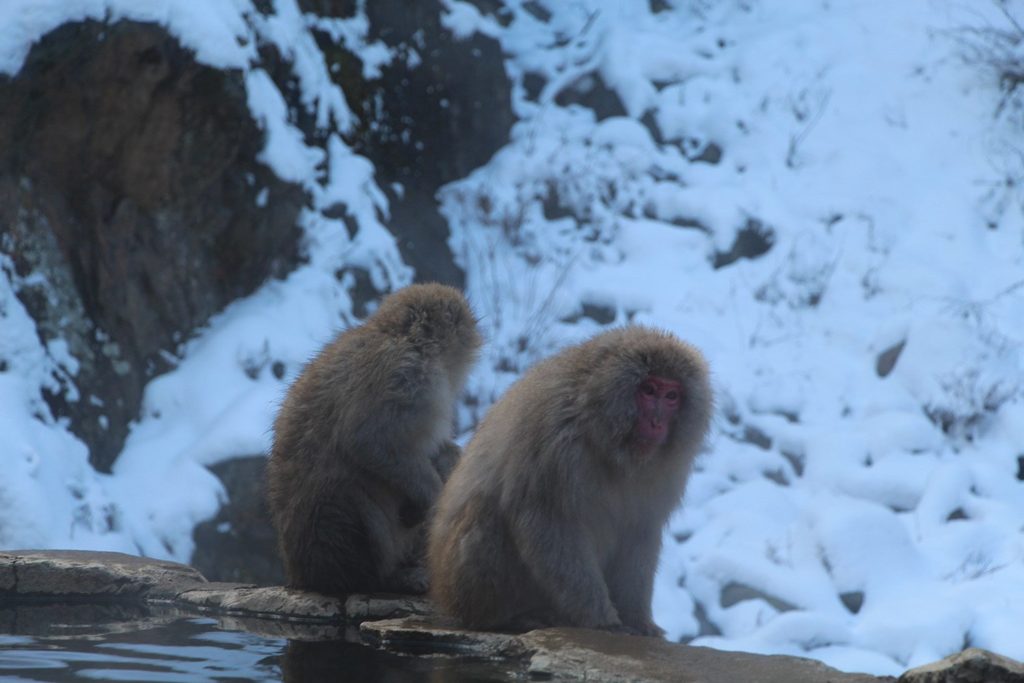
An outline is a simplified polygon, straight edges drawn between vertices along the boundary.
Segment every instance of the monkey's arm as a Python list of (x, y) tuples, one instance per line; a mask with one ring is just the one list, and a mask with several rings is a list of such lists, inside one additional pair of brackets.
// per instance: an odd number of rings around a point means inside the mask
[(412, 511), (402, 512), (403, 516), (412, 515), (422, 518), (437, 499), (442, 486), (442, 481), (429, 458), (410, 453), (378, 452), (373, 456), (362, 459), (359, 464), (362, 469), (373, 477), (394, 488), (396, 492), (403, 500), (403, 508), (408, 506)]
[(606, 577), (612, 602), (616, 607), (624, 625), (642, 635), (663, 637), (664, 631), (654, 623), (651, 614), (651, 605), (653, 593), (653, 584), (662, 542), (661, 528), (654, 525), (645, 525), (638, 529), (629, 529), (623, 535), (606, 571)]
[(622, 625), (619, 616), (612, 603), (595, 554), (579, 524), (573, 524), (558, 514), (544, 510), (541, 505), (531, 504), (520, 509), (520, 515), (511, 526), (516, 545), (533, 576), (559, 611), (575, 625), (593, 628), (612, 628)]
[(372, 478), (393, 489), (396, 494), (415, 511), (425, 512), (434, 503), (443, 485), (429, 457), (418, 440), (422, 437), (422, 430), (415, 426), (422, 417), (414, 404), (407, 400), (399, 400), (402, 391), (409, 391), (411, 396), (420, 390), (422, 377), (411, 371), (395, 371), (390, 374), (387, 397), (367, 406), (368, 415), (350, 436), (352, 451), (358, 456), (353, 458), (355, 465)]

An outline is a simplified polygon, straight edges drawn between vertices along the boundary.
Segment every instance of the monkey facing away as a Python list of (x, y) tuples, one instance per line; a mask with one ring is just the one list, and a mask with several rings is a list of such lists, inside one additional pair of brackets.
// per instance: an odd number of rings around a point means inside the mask
[(565, 350), (530, 369), (488, 412), (445, 486), (430, 527), (428, 557), (432, 596), (442, 610), (470, 628), (518, 630), (555, 625), (604, 628), (648, 635), (663, 635), (651, 618), (651, 600), (663, 526), (682, 494), (692, 461), (703, 442), (713, 408), (707, 366), (700, 352), (666, 332), (635, 326), (612, 330)]
[(273, 447), (267, 465), (268, 504), (277, 534), (288, 586), (335, 594), (363, 591), (425, 592), (427, 575), (422, 565), (424, 522), (460, 452), (451, 439), (454, 405), (482, 342), (470, 307), (458, 289), (436, 284), (411, 285), (387, 297), (363, 325), (344, 331), (308, 364), (286, 395), (274, 425)]

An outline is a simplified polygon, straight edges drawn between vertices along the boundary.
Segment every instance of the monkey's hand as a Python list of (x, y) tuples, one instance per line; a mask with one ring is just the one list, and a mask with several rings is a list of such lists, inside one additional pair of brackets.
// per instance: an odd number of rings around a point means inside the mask
[(653, 523), (628, 528), (622, 537), (626, 539), (616, 550), (606, 568), (606, 578), (612, 599), (624, 624), (636, 635), (662, 637), (665, 633), (652, 621), (651, 610), (654, 577), (661, 546), (661, 528)]
[(461, 455), (461, 450), (459, 446), (449, 439), (441, 445), (436, 453), (431, 457), (431, 461), (437, 473), (442, 481), (446, 481), (457, 463)]
[(390, 576), (385, 579), (385, 588), (388, 592), (405, 593), (418, 595), (425, 594), (429, 589), (429, 582), (426, 569), (421, 565), (401, 566)]
[(559, 612), (566, 617), (571, 625), (587, 628), (608, 628), (620, 626), (622, 622), (616, 608), (612, 603), (593, 547), (584, 534), (580, 533), (578, 524), (573, 524), (561, 514), (536, 501), (530, 507), (528, 516), (524, 515), (512, 525), (512, 532), (523, 559), (534, 577), (544, 588)]
[(440, 493), (442, 483), (429, 458), (422, 455), (397, 454), (384, 452), (364, 458), (360, 463), (361, 467), (373, 476), (389, 485), (400, 503), (399, 516), (403, 524), (411, 527), (424, 519)]
[(399, 508), (399, 520), (403, 527), (410, 529), (421, 524), (427, 518), (428, 509), (418, 505), (410, 499), (406, 498), (402, 502)]
[(634, 635), (638, 636), (643, 635), (639, 630), (621, 623), (618, 624), (608, 625), (600, 627), (600, 629), (612, 633), (628, 635)]

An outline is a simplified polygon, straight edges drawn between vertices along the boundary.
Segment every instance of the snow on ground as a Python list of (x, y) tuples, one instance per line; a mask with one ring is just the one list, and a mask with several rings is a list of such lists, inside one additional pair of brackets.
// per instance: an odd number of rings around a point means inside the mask
[[(1024, 236), (1019, 109), (1000, 92), (997, 73), (970, 59), (968, 25), (1010, 28), (997, 6), (943, 1), (874, 2), (679, 0), (656, 12), (635, 1), (509, 2), (510, 16), (499, 23), (462, 2), (447, 0), (449, 28), (461, 36), (480, 30), (504, 42), (519, 118), (511, 143), (480, 170), (443, 190), (440, 199), (452, 229), (451, 242), (490, 340), (468, 390), (480, 404), (461, 408), (460, 423), (467, 428), (528, 364), (562, 346), (628, 320), (670, 329), (703, 349), (712, 365), (719, 409), (713, 434), (669, 529), (655, 594), (655, 617), (672, 638), (722, 648), (813, 656), (841, 669), (893, 674), (973, 644), (1024, 660), (1024, 490), (1017, 460), (1024, 456)], [(196, 14), (186, 0), (155, 2), (22, 0), (1, 7), (1, 71), (15, 72), (31, 41), (66, 18), (110, 15), (158, 19), (209, 64), (246, 69), (251, 108), (269, 132), (264, 158), (281, 176), (305, 183), (316, 204), (303, 218), (312, 262), (224, 311), (187, 347), (179, 369), (150, 383), (143, 412), (111, 477), (89, 471), (83, 446), (47, 415), (35, 389), (54, 371), (73, 373), (73, 358), (39, 345), (9, 282), (0, 279), (1, 344), (16, 349), (12, 371), (0, 374), (0, 437), (7, 466), (0, 484), (0, 545), (110, 547), (187, 561), (192, 524), (215, 510), (220, 488), (200, 465), (267, 448), (272, 413), (284, 387), (316, 347), (352, 318), (345, 289), (332, 272), (346, 261), (371, 266), (379, 284), (401, 285), (411, 278), (375, 214), (386, 207), (368, 161), (352, 154), (337, 134), (325, 150), (306, 148), (286, 119), (278, 91), (233, 36), (258, 34), (292, 50), (306, 104), (341, 135), (352, 119), (309, 38), (308, 24), (290, 0), (278, 0), (276, 15), (261, 18), (242, 0)], [(331, 29), (367, 51), (367, 67), (387, 59), (356, 18)], [(340, 200), (355, 208), (362, 228), (354, 240), (316, 210)], [(595, 84), (618, 94), (622, 111), (602, 118), (570, 101), (592, 98)], [(268, 371), (274, 361), (285, 364), (285, 382)], [(737, 243), (755, 248), (753, 259), (734, 253)], [(325, 178), (315, 171), (324, 154), (330, 160)]]
[[(690, 3), (678, 12), (638, 13), (636, 3), (595, 2), (562, 5), (544, 22), (523, 6), (500, 36), (512, 56), (512, 73), (541, 73), (548, 82), (533, 102), (519, 89), (520, 122), (510, 144), (486, 167), (447, 188), (443, 198), (473, 299), (492, 330), (487, 362), (512, 373), (478, 373), (474, 389), (494, 399), (527, 361), (601, 328), (589, 315), (667, 327), (705, 350), (714, 372), (719, 408), (715, 433), (668, 532), (656, 592), (655, 617), (671, 636), (717, 647), (813, 656), (840, 668), (891, 674), (973, 645), (1024, 658), (1024, 535), (1024, 487), (1018, 479), (1018, 457), (1024, 455), (1024, 244), (1019, 195), (1004, 181), (1020, 176), (1019, 127), (995, 116), (1001, 97), (994, 74), (961, 59), (962, 37), (954, 29), (981, 19), (952, 3)], [(625, 115), (596, 120), (590, 108), (552, 106), (560, 89), (596, 76), (620, 97)], [(721, 265), (739, 233), (754, 228), (772, 234), (766, 254)], [(899, 354), (892, 369), (878, 367), (885, 351)]]

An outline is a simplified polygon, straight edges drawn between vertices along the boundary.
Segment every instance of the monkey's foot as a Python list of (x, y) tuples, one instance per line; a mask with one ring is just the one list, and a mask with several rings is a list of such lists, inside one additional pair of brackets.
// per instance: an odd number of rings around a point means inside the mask
[(496, 626), (495, 630), (517, 633), (522, 633), (538, 629), (547, 628), (557, 624), (559, 620), (556, 613), (550, 610), (544, 609), (538, 609), (521, 613)]
[(652, 621), (648, 620), (641, 623), (626, 625), (622, 626), (623, 632), (635, 635), (663, 638), (666, 632)]
[(429, 586), (429, 581), (426, 569), (420, 566), (398, 568), (385, 582), (385, 590), (389, 592), (414, 594), (419, 595), (427, 593)]
[(663, 638), (666, 632), (651, 621), (646, 623), (633, 625), (625, 624), (619, 624), (603, 626), (599, 629), (607, 632), (630, 635)]

